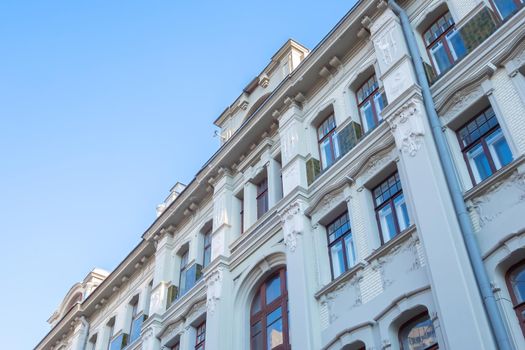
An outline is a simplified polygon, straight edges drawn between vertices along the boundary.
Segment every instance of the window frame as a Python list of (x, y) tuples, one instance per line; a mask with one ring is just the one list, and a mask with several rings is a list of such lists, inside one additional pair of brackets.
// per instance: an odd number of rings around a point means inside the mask
[(402, 324), (399, 328), (397, 334), (398, 332), (398, 338), (400, 350), (409, 350), (411, 349), (406, 349), (403, 345), (402, 331), (413, 323), (419, 319), (421, 319), (426, 316), (431, 322), (433, 328), (436, 335), (436, 343), (429, 346), (424, 349), (425, 350), (438, 350), (439, 348), (439, 343), (437, 337), (436, 328), (435, 328), (432, 320), (429, 315), (428, 311), (424, 311), (411, 318)]
[[(504, 165), (499, 168), (497, 168), (491, 151), (487, 143), (486, 139), (499, 130), (501, 130), (503, 137), (509, 146), (496, 114), (491, 105), (476, 114), (456, 130), (456, 135), (464, 161), (465, 161), (471, 182), (475, 186), (497, 173)], [(476, 140), (465, 146), (459, 133), (470, 123), (491, 109), (494, 117), (497, 123), (485, 132)], [(490, 169), (492, 173), (486, 179), (482, 179), (478, 182), (474, 174), (474, 170), (473, 170), (469, 160), (468, 153), (479, 145), (481, 144), (483, 152), (489, 164)], [(512, 157), (512, 150), (511, 155)]]
[[(269, 187), (268, 178), (267, 176), (256, 184), (256, 199), (257, 219), (260, 219), (266, 213), (269, 211)], [(261, 206), (262, 203), (265, 207), (261, 208), (260, 204)]]
[[(449, 10), (445, 12), (429, 25), (423, 32), (422, 37), (424, 45), (431, 62), (433, 68), (435, 73), (439, 77), (443, 75), (447, 72), (461, 59), (460, 57), (454, 58), (453, 51), (455, 54), (455, 51), (449, 47), (449, 43), (446, 36), (454, 30), (459, 31), (456, 27), (456, 23)], [(435, 24), (441, 19), (448, 14), (450, 14), (450, 18), (452, 19), (453, 23), (436, 38), (431, 42), (427, 44), (425, 37), (425, 35), (432, 27)], [(440, 70), (432, 52), (431, 49), (435, 47), (440, 41), (444, 48), (450, 63), (450, 67), (443, 71)]]
[[(205, 320), (195, 327), (196, 332), (195, 333), (195, 350), (201, 350), (199, 349), (205, 350), (206, 334), (206, 320)], [(202, 340), (199, 340), (202, 335)]]
[[(210, 227), (210, 229), (203, 233), (203, 263), (202, 265), (203, 267), (204, 268), (210, 264), (211, 260), (212, 237), (212, 230)], [(209, 253), (209, 259), (206, 263), (206, 258), (208, 251)]]
[[(271, 274), (261, 282), (252, 298), (249, 310), (250, 317), (249, 328), (249, 348), (252, 349), (252, 340), (253, 336), (252, 331), (253, 326), (260, 322), (261, 326), (261, 332), (263, 343), (263, 349), (268, 348), (267, 339), (267, 316), (281, 307), (281, 314), (283, 337), (283, 343), (272, 349), (273, 350), (290, 350), (291, 348), (289, 335), (288, 304), (288, 300), (286, 268), (283, 267)], [(266, 301), (266, 289), (267, 283), (277, 276), (279, 276), (280, 280), (280, 296), (276, 298), (268, 304)], [(257, 312), (253, 312), (254, 305), (257, 295), (259, 295), (260, 308)]]
[[(404, 195), (403, 188), (399, 174), (397, 170), (388, 176), (376, 186), (371, 191), (373, 199), (374, 207), (375, 214), (381, 242), (381, 245), (383, 245), (396, 237), (410, 226), (410, 220), (407, 228), (400, 230), (399, 220), (396, 209), (395, 205), (395, 201), (400, 195)], [(393, 194), (391, 194), (389, 198), (378, 205), (376, 202), (375, 194), (374, 193), (376, 189), (380, 188), (383, 184), (397, 175), (400, 186), (399, 190)], [(394, 224), (396, 232), (388, 241), (385, 241), (384, 234), (379, 215), (380, 211), (388, 206), (390, 206), (394, 220)], [(405, 203), (408, 212), (408, 206), (407, 202), (406, 197), (404, 197)]]
[[(180, 256), (179, 277), (178, 294), (179, 297), (185, 293), (186, 291), (186, 285), (187, 281), (185, 276), (188, 270), (189, 264), (188, 266), (189, 256), (189, 249), (185, 250)], [(183, 277), (184, 275), (184, 285), (185, 283), (184, 289), (182, 288), (181, 283)]]
[[(335, 113), (331, 113), (319, 123), (316, 129), (317, 140), (319, 155), (320, 156), (321, 168), (324, 170), (330, 168), (336, 162), (339, 157), (336, 157), (336, 153), (333, 140), (334, 134), (336, 135), (337, 124), (335, 118)], [(324, 164), (323, 160), (322, 151), (321, 145), (328, 139), (329, 140), (330, 148), (330, 154), (333, 160), (332, 164)], [(331, 118), (333, 118), (333, 122), (334, 126), (326, 133), (320, 138), (320, 127)]]
[[(388, 104), (384, 90), (380, 85), (375, 72), (367, 78), (356, 90), (355, 95), (359, 115), (361, 124), (363, 127), (364, 133), (366, 134), (370, 132), (376, 128), (383, 122), (383, 117), (380, 118), (380, 114), (382, 110), (378, 112), (376, 108), (375, 97), (376, 95), (380, 95), (382, 99), (384, 94), (384, 106), (385, 108)], [(362, 112), (361, 113), (361, 108), (370, 101), (375, 127), (366, 129), (365, 119)], [(373, 78), (378, 86), (374, 90), (367, 95), (360, 103), (359, 98), (359, 93)]]
[(523, 0), (508, 0), (514, 3), (517, 7), (516, 10), (506, 17), (504, 19), (500, 10), (494, 1), (495, 0), (489, 0), (490, 5), (494, 13), (497, 14), (497, 18), (502, 22), (506, 22), (508, 20), (512, 17), (524, 7), (525, 7), (525, 1)]
[[(140, 339), (140, 332), (139, 330), (139, 335), (136, 339), (132, 339), (135, 323), (140, 317), (143, 317), (143, 312), (138, 312), (138, 308), (140, 297), (137, 295), (136, 301), (132, 304), (131, 303), (132, 309), (131, 322), (129, 334), (129, 343), (131, 343), (139, 339)], [(141, 329), (142, 327), (142, 322), (140, 328)]]
[(525, 272), (525, 260), (521, 260), (521, 261), (511, 266), (508, 270), (505, 276), (506, 285), (510, 295), (513, 306), (514, 311), (515, 311), (518, 322), (524, 336), (525, 336), (525, 297), (522, 302), (518, 302), (517, 294), (516, 296), (513, 286), (511, 282), (511, 275), (518, 270), (523, 269)]
[[(351, 236), (354, 244), (354, 250), (353, 255), (357, 263), (357, 255), (355, 249), (355, 242), (351, 226), (348, 209), (342, 214), (340, 215), (326, 226), (327, 239), (328, 247), (328, 252), (330, 260), (331, 275), (333, 280), (340, 276), (350, 269), (356, 265), (348, 266), (348, 257), (346, 249), (345, 239), (349, 236)], [(339, 243), (340, 241), (342, 244), (343, 258), (344, 262), (343, 271), (335, 278), (334, 271), (334, 265), (331, 248)], [(343, 234), (337, 238), (330, 242), (330, 237), (331, 233), (329, 228), (337, 221), (344, 216), (346, 216), (349, 229)]]

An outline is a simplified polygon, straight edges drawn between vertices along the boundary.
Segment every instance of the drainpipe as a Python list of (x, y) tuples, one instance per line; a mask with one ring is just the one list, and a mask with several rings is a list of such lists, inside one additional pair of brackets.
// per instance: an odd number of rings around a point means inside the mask
[(472, 225), (464, 200), (463, 195), (446, 141), (441, 129), (441, 124), (438, 117), (422, 61), (408, 15), (394, 0), (388, 0), (389, 6), (400, 19), (403, 31), (416, 73), (417, 80), (422, 90), (423, 100), (425, 108), (446, 180), (465, 245), (485, 308), (499, 350), (513, 350), (502, 316), (499, 311), (496, 301), (483, 261), (480, 250), (475, 237)]

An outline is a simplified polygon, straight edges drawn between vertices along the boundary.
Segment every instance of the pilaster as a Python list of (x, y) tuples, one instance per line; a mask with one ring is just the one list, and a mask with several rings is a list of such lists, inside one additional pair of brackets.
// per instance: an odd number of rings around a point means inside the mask
[(304, 291), (317, 289), (316, 277), (314, 243), (310, 220), (303, 214), (307, 204), (300, 200), (296, 200), (283, 209), (279, 213), (282, 223), (286, 252), (289, 306), (289, 312), (290, 322), (293, 326), (289, 329), (292, 348), (308, 350), (320, 349), (320, 320), (318, 306), (314, 298)]
[(173, 240), (173, 236), (174, 228), (170, 226), (169, 228), (163, 229), (161, 231), (161, 236), (157, 237), (153, 285), (151, 294), (150, 307), (150, 315), (157, 314), (161, 315), (166, 309), (166, 304), (169, 286), (172, 281), (174, 274), (175, 258)]
[(230, 172), (224, 169), (220, 171), (220, 177), (215, 181), (213, 199), (213, 229), (211, 250), (212, 248), (211, 259), (213, 260), (219, 256), (229, 256), (228, 245), (234, 240), (233, 233), (234, 216), (233, 209), (233, 195), (231, 183), (232, 179)]

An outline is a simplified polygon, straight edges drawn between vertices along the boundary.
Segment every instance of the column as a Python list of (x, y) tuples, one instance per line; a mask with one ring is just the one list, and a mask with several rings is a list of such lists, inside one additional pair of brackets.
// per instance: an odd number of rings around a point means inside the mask
[(282, 166), (283, 196), (285, 196), (298, 186), (307, 188), (306, 154), (307, 154), (306, 140), (308, 140), (307, 134), (305, 133), (302, 121), (302, 111), (299, 105), (293, 101), (288, 103), (288, 108), (279, 118), (279, 131), (281, 142)]
[(269, 192), (269, 208), (271, 208), (283, 197), (282, 188), (281, 165), (274, 159), (270, 157), (268, 163), (267, 168)]
[(174, 228), (172, 227), (166, 229), (161, 229), (161, 236), (158, 237), (155, 258), (155, 263), (153, 283), (150, 304), (150, 317), (156, 314), (158, 315), (162, 315), (166, 309), (167, 296), (167, 292), (174, 275), (175, 255), (173, 251), (174, 247), (173, 242), (173, 234)]
[(85, 317), (81, 316), (75, 324), (72, 338), (72, 342), (71, 349), (74, 350), (84, 350), (87, 342), (87, 338), (89, 329), (89, 324)]
[(143, 329), (141, 334), (142, 338), (142, 345), (141, 350), (160, 350), (161, 348), (160, 343), (160, 339), (156, 335), (162, 330), (162, 326), (159, 320), (155, 320), (152, 322), (148, 322), (148, 325)]
[(221, 257), (219, 261), (215, 261), (212, 265), (212, 270), (207, 272), (205, 278), (207, 289), (206, 334), (206, 350), (213, 350), (232, 349), (233, 338), (236, 334), (233, 324), (233, 314), (232, 310), (236, 307), (233, 303), (233, 279), (227, 265), (226, 260)]
[(256, 185), (249, 181), (244, 184), (244, 204), (243, 202), (244, 208), (244, 231), (246, 231), (254, 224), (257, 219), (257, 207), (256, 200), (257, 192)]
[(304, 214), (307, 204), (297, 198), (279, 213), (281, 219), (286, 249), (286, 260), (289, 307), (290, 328), (289, 332), (292, 348), (296, 349), (313, 350), (321, 348), (320, 333), (321, 326), (318, 305), (313, 295), (317, 287), (316, 279), (314, 242), (312, 228), (309, 220)]
[(234, 213), (233, 199), (232, 176), (228, 170), (222, 169), (219, 173), (220, 178), (216, 179), (214, 183), (213, 206), (213, 220), (212, 243), (211, 249), (212, 249), (211, 259), (213, 260), (220, 256), (228, 256), (229, 254), (228, 245), (235, 239), (234, 232), (240, 231), (236, 226), (234, 230), (234, 225), (239, 224), (234, 220), (234, 216), (238, 213)]
[[(286, 254), (289, 303), (289, 314), (291, 326), (289, 330), (292, 348), (306, 350), (320, 349), (320, 318), (317, 303), (313, 295), (318, 285), (315, 264), (314, 238), (310, 221), (303, 212), (308, 204), (300, 199), (292, 199), (279, 213), (281, 220)], [(306, 136), (302, 121), (302, 111), (299, 105), (292, 101), (288, 101), (288, 109), (279, 117), (283, 171), (283, 187), (285, 196), (298, 187), (307, 188), (306, 165)]]
[(407, 201), (412, 201), (415, 210), (413, 219), (418, 229), (418, 233), (425, 251), (433, 296), (445, 340), (444, 349), (494, 349), (493, 339), (470, 263), (464, 245), (449, 193), (441, 167), (421, 97), (408, 56), (404, 39), (397, 17), (388, 8), (371, 27), (371, 34), (378, 57), (389, 105), (383, 116), (390, 126), (400, 155), (398, 166), (407, 176), (403, 188)]

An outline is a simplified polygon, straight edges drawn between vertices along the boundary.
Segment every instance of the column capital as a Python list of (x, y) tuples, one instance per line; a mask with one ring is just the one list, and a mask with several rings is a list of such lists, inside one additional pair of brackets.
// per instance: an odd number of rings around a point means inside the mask
[(295, 252), (297, 245), (297, 236), (303, 233), (305, 229), (304, 221), (306, 217), (305, 218), (304, 212), (305, 208), (305, 204), (297, 200), (289, 204), (279, 211), (279, 216), (281, 220), (282, 225), (284, 234), (284, 243), (287, 248), (291, 253)]

